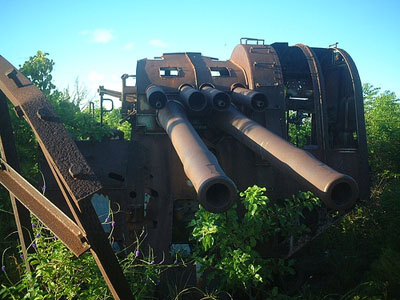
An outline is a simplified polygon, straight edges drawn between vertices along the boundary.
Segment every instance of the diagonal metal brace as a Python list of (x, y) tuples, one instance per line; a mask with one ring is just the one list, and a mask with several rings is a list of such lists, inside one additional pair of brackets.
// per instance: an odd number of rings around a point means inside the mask
[(7, 189), (29, 210), (44, 224), (77, 256), (79, 256), (88, 250), (90, 247), (86, 240), (85, 234), (81, 228), (79, 227), (67, 216), (51, 202), (5, 162), (4, 160), (0, 159), (1, 170), (0, 171), (0, 183)]
[(46, 157), (52, 164), (56, 166), (56, 170), (74, 201), (79, 201), (100, 190), (101, 186), (96, 177), (79, 151), (77, 147), (42, 92), (35, 86), (21, 73), (14, 68), (7, 60), (0, 56), (0, 88), (15, 107), (19, 107), (25, 118), (33, 130)]
[(133, 299), (129, 285), (110, 246), (97, 216), (90, 201), (91, 196), (101, 189), (101, 185), (53, 109), (41, 91), (36, 87), (21, 73), (17, 70), (6, 60), (0, 55), (0, 89), (24, 117), (32, 129), (65, 199), (76, 221), (86, 233), (91, 252), (112, 294), (115, 299)]

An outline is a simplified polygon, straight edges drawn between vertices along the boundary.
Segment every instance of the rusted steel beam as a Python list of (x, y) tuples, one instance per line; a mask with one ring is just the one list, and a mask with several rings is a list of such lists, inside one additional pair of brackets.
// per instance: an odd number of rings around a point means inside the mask
[(330, 208), (338, 210), (345, 210), (351, 207), (357, 199), (359, 191), (357, 184), (352, 177), (339, 173), (315, 158), (309, 153), (294, 146), (288, 142), (242, 114), (232, 107), (228, 111), (222, 112), (215, 112), (213, 116), (214, 123), (220, 128), (233, 136), (262, 157), (268, 159), (277, 167), (285, 171), (289, 176), (293, 176), (307, 188), (313, 192)]
[(309, 68), (312, 81), (313, 88), (314, 106), (316, 110), (317, 137), (317, 141), (319, 145), (322, 149), (327, 149), (327, 141), (328, 131), (326, 107), (326, 100), (324, 79), (322, 70), (319, 62), (317, 57), (314, 52), (311, 48), (305, 45), (301, 44), (297, 44), (294, 46), (300, 48), (303, 53), (306, 57)]
[(107, 95), (121, 99), (121, 92), (116, 91), (108, 89), (105, 89), (104, 86), (99, 86), (98, 90), (98, 94), (99, 92), (100, 96), (103, 95)]
[(119, 264), (103, 230), (96, 214), (90, 201), (92, 195), (100, 190), (101, 186), (97, 179), (58, 117), (41, 91), (36, 87), (21, 73), (0, 55), (0, 88), (15, 106), (20, 108), (21, 112), (33, 130), (40, 146), (58, 184), (77, 222), (86, 233), (90, 245), (91, 251), (106, 282), (115, 299), (133, 299), (129, 285), (123, 274)]
[[(18, 159), (13, 131), (7, 103), (7, 99), (0, 89), (0, 152), (2, 159), (8, 162), (15, 170), (19, 171), (20, 167)], [(26, 268), (29, 273), (31, 270), (28, 260), (26, 259), (28, 250), (30, 252), (35, 250), (32, 248), (26, 249), (33, 234), (31, 226), (30, 215), (29, 211), (16, 199), (12, 193), (10, 193), (10, 198), (19, 238)]]
[(89, 197), (83, 199), (77, 203), (71, 200), (71, 196), (67, 192), (53, 166), (49, 166), (65, 199), (67, 199), (67, 203), (75, 219), (80, 226), (80, 227), (85, 228), (86, 233), (86, 237), (91, 247), (90, 250), (102, 275), (115, 299), (133, 299), (132, 293), (119, 265), (119, 264), (100, 223), (97, 215), (92, 205)]
[(33, 130), (40, 144), (45, 155), (56, 167), (66, 187), (73, 196), (74, 201), (78, 201), (100, 190), (101, 186), (70, 136), (46, 99), (41, 91), (28, 80), (23, 74), (18, 71), (6, 60), (0, 55), (0, 88), (14, 106), (20, 108), (25, 118)]
[(360, 174), (364, 174), (360, 179), (360, 186), (363, 193), (361, 196), (361, 199), (368, 199), (369, 197), (370, 176), (369, 175), (368, 156), (368, 152), (366, 134), (363, 97), (361, 80), (358, 71), (354, 62), (350, 55), (344, 50), (339, 48), (337, 48), (334, 50), (341, 54), (347, 66), (352, 83), (353, 90), (355, 103), (356, 112), (357, 132), (357, 139), (359, 147), (360, 159), (361, 162), (360, 167)]
[(168, 134), (175, 149), (184, 167), (185, 173), (192, 183), (198, 195), (199, 202), (208, 210), (212, 212), (222, 212), (227, 210), (234, 204), (237, 194), (236, 187), (232, 180), (225, 175), (216, 158), (207, 148), (195, 130), (187, 119), (182, 106), (178, 103), (174, 101), (169, 101), (164, 109), (160, 110), (157, 115), (159, 122)]
[(86, 242), (85, 232), (80, 228), (60, 210), (46, 198), (4, 161), (5, 160), (0, 159), (1, 168), (0, 175), (0, 183), (7, 189), (28, 209), (44, 224), (77, 256), (79, 256), (89, 249), (89, 246)]

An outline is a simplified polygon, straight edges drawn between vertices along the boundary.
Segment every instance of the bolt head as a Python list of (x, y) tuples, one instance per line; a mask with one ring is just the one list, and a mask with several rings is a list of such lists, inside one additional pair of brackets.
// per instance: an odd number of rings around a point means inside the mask
[(74, 164), (73, 163), (69, 169), (69, 173), (73, 178), (77, 179), (82, 174), (83, 170), (81, 166)]

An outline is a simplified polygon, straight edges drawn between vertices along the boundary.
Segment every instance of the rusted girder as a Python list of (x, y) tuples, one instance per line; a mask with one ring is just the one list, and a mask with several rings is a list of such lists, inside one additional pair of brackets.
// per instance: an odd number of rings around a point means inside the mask
[[(0, 152), (2, 159), (10, 164), (16, 171), (20, 171), (20, 167), (17, 155), (17, 151), (10, 117), (7, 103), (7, 99), (0, 89)], [(25, 258), (27, 257), (27, 252), (31, 252), (35, 250), (31, 248), (27, 249), (33, 234), (31, 226), (30, 213), (15, 197), (11, 192), (10, 194), (10, 198), (19, 238), (21, 246), (22, 253)], [(31, 270), (28, 259), (24, 260), (27, 271), (30, 272)]]
[[(27, 79), (23, 74), (18, 71), (6, 60), (0, 55), (0, 88), (15, 107), (19, 107), (25, 118), (33, 130), (44, 153), (47, 159), (51, 159), (51, 164), (55, 165), (61, 177), (69, 191), (73, 196), (74, 200), (78, 201), (100, 190), (101, 186), (70, 136), (46, 99), (42, 92)], [(79, 178), (73, 178), (70, 174), (70, 168), (79, 168)]]
[(0, 164), (1, 168), (0, 173), (0, 183), (8, 190), (28, 209), (44, 224), (78, 257), (91, 247), (86, 242), (85, 232), (80, 228), (59, 209), (38, 191), (28, 182), (6, 163), (4, 160), (0, 159)]
[(129, 285), (122, 271), (90, 201), (92, 195), (100, 190), (101, 186), (99, 182), (49, 103), (41, 91), (31, 83), (28, 79), (0, 55), (0, 88), (6, 96), (19, 110), (33, 130), (34, 133), (64, 197), (77, 223), (87, 235), (87, 239), (91, 247), (92, 254), (112, 294), (115, 299), (133, 299)]

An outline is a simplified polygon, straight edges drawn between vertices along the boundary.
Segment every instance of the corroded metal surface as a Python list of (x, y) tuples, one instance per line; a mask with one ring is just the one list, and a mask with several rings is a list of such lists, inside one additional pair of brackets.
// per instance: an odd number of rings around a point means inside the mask
[[(86, 150), (85, 155), (105, 186), (104, 195), (110, 195), (123, 209), (126, 227), (119, 233), (129, 245), (143, 230), (147, 237), (145, 242), (152, 247), (157, 258), (164, 257), (168, 262), (170, 246), (175, 243), (187, 243), (189, 232), (184, 229), (193, 217), (199, 202), (207, 209), (214, 212), (223, 211), (232, 205), (236, 194), (236, 185), (241, 191), (253, 184), (266, 187), (271, 201), (279, 201), (302, 190), (311, 190), (319, 196), (326, 205), (319, 213), (318, 220), (305, 220), (313, 223), (312, 233), (289, 246), (286, 240), (275, 249), (282, 258), (290, 256), (334, 222), (329, 216), (333, 210), (340, 210), (339, 217), (345, 214), (359, 198), (366, 199), (369, 191), (367, 154), (361, 83), (354, 62), (344, 50), (334, 48), (314, 48), (299, 44), (290, 47), (287, 43), (265, 44), (265, 40), (244, 38), (234, 50), (229, 60), (223, 61), (193, 52), (164, 54), (156, 59), (143, 59), (138, 61), (136, 75), (122, 75), (122, 93), (100, 87), (98, 93), (121, 97), (123, 118), (132, 124), (132, 139), (129, 144), (106, 145), (120, 156), (113, 167), (112, 157), (103, 158)], [(13, 67), (0, 57), (0, 89), (6, 93), (15, 106), (19, 116), (24, 116), (34, 129), (59, 189), (78, 225), (85, 230), (93, 255), (115, 298), (120, 299), (132, 298), (127, 284), (120, 271), (113, 268), (117, 263), (109, 245), (102, 249), (107, 242), (90, 201), (91, 195), (99, 190), (100, 185), (72, 142), (41, 93)], [(129, 77), (136, 78), (136, 85), (126, 85)]]
[(301, 44), (297, 44), (296, 47), (300, 48), (306, 57), (309, 68), (312, 81), (313, 91), (314, 103), (316, 118), (316, 123), (319, 125), (316, 127), (317, 133), (317, 139), (319, 146), (323, 149), (327, 149), (326, 141), (327, 131), (326, 112), (326, 108), (324, 104), (326, 100), (325, 88), (323, 74), (321, 67), (313, 50), (309, 47), (305, 45)]
[[(86, 162), (68, 133), (53, 110), (50, 104), (45, 98), (42, 92), (36, 87), (21, 73), (14, 68), (10, 63), (0, 56), (0, 88), (7, 97), (15, 106), (20, 108), (25, 118), (33, 130), (45, 155), (55, 166), (66, 187), (73, 197), (74, 201), (78, 201), (98, 191), (101, 187), (94, 174), (90, 169)], [(68, 171), (72, 168), (79, 167), (81, 171), (78, 177), (73, 178)]]
[[(1, 90), (0, 91), (0, 157), (17, 171), (20, 171), (20, 166), (17, 155), (17, 151), (10, 117), (7, 103), (7, 99)], [(9, 193), (19, 237), (22, 253), (27, 258), (27, 252), (34, 252), (33, 248), (27, 248), (33, 235), (33, 232), (31, 226), (30, 213), (15, 197), (12, 193)], [(25, 260), (25, 265), (28, 272), (32, 271), (31, 270), (28, 260)]]
[[(78, 149), (49, 103), (39, 89), (34, 86), (28, 79), (13, 67), (10, 63), (0, 56), (0, 89), (11, 101), (32, 128), (44, 155), (63, 196), (77, 224), (75, 226), (85, 232), (90, 250), (112, 294), (115, 299), (133, 299), (129, 285), (125, 278), (91, 203), (89, 197), (101, 189), (101, 185)], [(37, 215), (41, 214), (40, 218), (57, 234), (64, 235), (62, 239), (66, 240), (68, 232), (65, 228), (60, 229), (59, 217), (64, 223), (67, 217), (59, 209), (51, 211), (47, 218), (42, 209), (35, 206), (41, 194), (27, 186), (22, 186), (23, 182), (22, 178), (12, 181), (3, 173), (2, 181), (16, 194), (18, 198), (24, 197), (24, 204)], [(22, 194), (28, 190), (32, 196)], [(15, 188), (16, 183), (22, 185)], [(73, 251), (79, 253), (74, 246)], [(66, 241), (67, 246), (72, 242)], [(53, 215), (59, 216), (54, 219)]]
[(90, 248), (86, 241), (86, 236), (82, 229), (80, 228), (60, 210), (15, 171), (4, 161), (0, 160), (1, 167), (0, 176), (0, 183), (6, 187), (17, 199), (57, 236), (75, 255), (79, 256), (85, 252)]
[(198, 194), (199, 202), (208, 210), (212, 212), (223, 212), (229, 209), (234, 203), (236, 199), (236, 187), (232, 180), (227, 177), (219, 165), (215, 156), (209, 151), (200, 138), (187, 119), (182, 106), (176, 102), (170, 101), (165, 108), (158, 112), (158, 120), (170, 137), (172, 143), (184, 167), (185, 172)]
[(349, 176), (339, 173), (316, 159), (308, 153), (294, 146), (250, 119), (231, 107), (228, 111), (214, 114), (213, 120), (218, 127), (232, 135), (259, 155), (269, 160), (290, 176), (294, 176), (307, 188), (311, 189), (330, 208), (337, 210), (344, 210), (350, 208), (355, 202), (358, 196), (358, 187), (354, 179)]
[[(267, 187), (268, 196), (275, 202), (303, 190), (311, 189), (322, 198), (329, 210), (348, 211), (358, 198), (365, 199), (368, 194), (368, 165), (365, 154), (365, 128), (362, 119), (354, 114), (361, 114), (362, 100), (359, 96), (360, 91), (357, 70), (349, 57), (339, 49), (310, 47), (300, 44), (290, 46), (286, 43), (275, 43), (267, 46), (263, 40), (245, 38), (234, 50), (229, 60), (222, 61), (193, 52), (165, 54), (153, 60), (143, 59), (138, 62), (136, 73), (137, 82), (136, 113), (131, 119), (134, 153), (143, 152), (147, 162), (139, 168), (140, 160), (136, 161), (137, 165), (128, 167), (137, 170), (137, 175), (125, 178), (138, 192), (134, 200), (135, 206), (146, 212), (147, 193), (140, 187), (146, 174), (154, 175), (152, 189), (159, 191), (164, 183), (168, 188), (158, 199), (173, 202), (173, 216), (156, 215), (151, 219), (172, 222), (172, 242), (184, 240), (174, 225), (189, 217), (182, 218), (182, 211), (192, 211), (191, 207), (196, 205), (195, 189), (181, 165), (167, 141), (162, 136), (162, 125), (155, 121), (158, 111), (147, 104), (145, 90), (153, 84), (162, 87), (168, 102), (175, 101), (183, 103), (185, 117), (209, 151), (215, 155), (222, 169), (235, 183), (240, 190), (254, 184)], [(252, 146), (248, 149), (241, 143), (250, 144), (242, 139), (237, 140), (237, 127), (234, 133), (222, 130), (221, 119), (227, 120), (213, 103), (213, 98), (206, 94), (206, 90), (223, 93), (233, 100), (224, 102), (228, 112), (234, 109), (258, 126), (259, 130), (268, 130), (268, 137), (256, 134), (257, 142), (251, 141)], [(201, 92), (208, 98), (207, 107), (197, 111), (188, 105), (187, 97), (182, 92), (185, 88), (192, 93)], [(158, 250), (165, 245), (149, 232), (149, 239)], [(269, 142), (269, 134), (278, 141), (276, 147), (263, 149)], [(135, 220), (141, 220), (146, 227), (148, 221), (136, 215)], [(161, 208), (161, 201), (151, 201), (155, 205)], [(122, 111), (127, 102), (122, 98)], [(297, 148), (281, 140), (291, 141)], [(191, 142), (181, 142), (186, 148)], [(202, 108), (202, 101), (199, 97), (198, 104)], [(274, 155), (267, 153), (274, 148)], [(325, 222), (321, 228), (328, 228)], [(185, 208), (180, 207), (185, 202)], [(134, 226), (140, 227), (140, 222)]]

